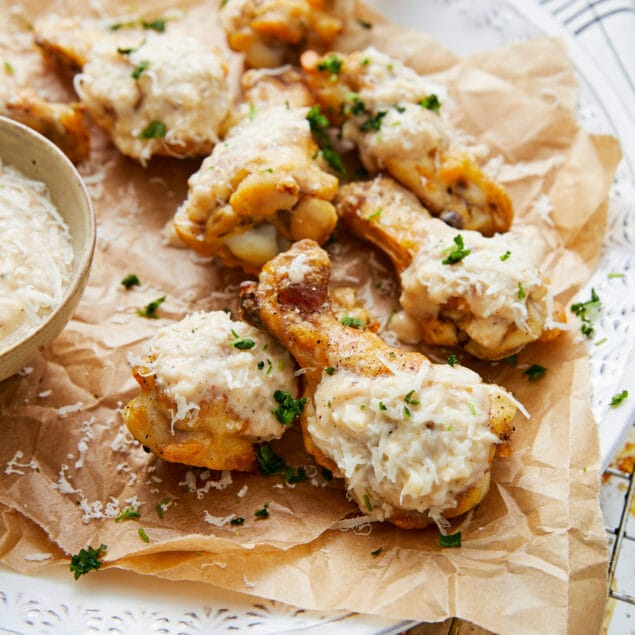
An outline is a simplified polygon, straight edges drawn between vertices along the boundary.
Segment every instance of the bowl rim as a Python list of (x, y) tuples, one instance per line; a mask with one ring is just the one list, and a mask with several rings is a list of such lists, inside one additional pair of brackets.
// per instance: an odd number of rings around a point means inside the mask
[[(61, 300), (52, 312), (29, 334), (6, 348), (0, 350), (0, 358), (8, 357), (19, 348), (28, 346), (35, 340), (39, 338), (42, 331), (48, 324), (55, 320), (56, 316), (64, 310), (67, 302), (77, 291), (79, 281), (83, 278), (88, 276), (93, 257), (96, 244), (96, 221), (92, 201), (85, 184), (77, 169), (60, 148), (40, 133), (25, 125), (7, 117), (0, 115), (0, 126), (14, 129), (38, 143), (44, 146), (62, 162), (78, 185), (82, 196), (87, 206), (88, 214), (88, 240), (84, 247), (80, 258), (67, 285)], [(81, 290), (83, 295), (83, 284)]]

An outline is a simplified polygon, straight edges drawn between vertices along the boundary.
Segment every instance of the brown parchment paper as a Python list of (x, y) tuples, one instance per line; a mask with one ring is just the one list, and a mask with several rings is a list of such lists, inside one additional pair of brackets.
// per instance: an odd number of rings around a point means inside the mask
[[(460, 360), (512, 391), (531, 413), (530, 421), (517, 417), (511, 457), (495, 461), (491, 491), (464, 526), (461, 549), (440, 549), (435, 530), (407, 532), (385, 524), (345, 532), (333, 525), (355, 511), (338, 483), (316, 476), (313, 481), (287, 486), (280, 477), (210, 472), (162, 462), (131, 441), (120, 418), (119, 409), (138, 391), (130, 371), (129, 356), (138, 354), (155, 329), (192, 311), (236, 307), (237, 286), (244, 276), (164, 243), (162, 229), (186, 194), (186, 178), (199, 166), (197, 161), (155, 160), (145, 169), (118, 154), (95, 129), (90, 162), (80, 167), (93, 196), (98, 222), (97, 248), (90, 281), (76, 314), (63, 333), (22, 372), (0, 384), (0, 468), (0, 557), (4, 563), (27, 574), (63, 561), (87, 545), (107, 544), (106, 564), (173, 579), (197, 580), (310, 608), (353, 610), (429, 622), (456, 615), (499, 633), (574, 633), (598, 631), (606, 595), (606, 545), (599, 508), (599, 452), (596, 425), (589, 407), (590, 382), (585, 347), (576, 330), (548, 345), (534, 344), (519, 355), (517, 367)], [(428, 36), (380, 22), (377, 16), (358, 8), (375, 25), (369, 31), (355, 25), (338, 46), (344, 50), (371, 43), (448, 85), (454, 122), (477, 142), (488, 143), (490, 159), (503, 158), (498, 175), (515, 201), (516, 223), (537, 225), (547, 242), (544, 270), (564, 304), (592, 272), (605, 231), (607, 193), (621, 153), (614, 138), (592, 135), (579, 128), (574, 118), (575, 82), (562, 44), (555, 40), (530, 41), (460, 60)], [(45, 67), (32, 49), (28, 23), (50, 13), (93, 16), (90, 5), (79, 9), (66, 0), (13, 3), (0, 0), (0, 11), (10, 23), (0, 42), (0, 54), (15, 67), (19, 78), (54, 98), (69, 98), (71, 84)], [(373, 290), (380, 279), (390, 292), (377, 298), (375, 311), (389, 311), (398, 296), (387, 259), (341, 233), (331, 247), (334, 282)], [(180, 4), (184, 17), (168, 24), (223, 46), (212, 4), (194, 1)], [(294, 429), (273, 447), (291, 465), (312, 466)], [(139, 318), (135, 310), (166, 294), (159, 321)], [(139, 501), (141, 519), (116, 523), (111, 514)], [(170, 8), (167, 2), (140, 1), (136, 9), (154, 18)], [(530, 383), (521, 371), (535, 362), (549, 368), (545, 378)], [(247, 519), (242, 527), (211, 525), (205, 518), (225, 518), (233, 514)], [(143, 285), (127, 292), (119, 281), (134, 271)], [(124, 2), (105, 1), (106, 12), (115, 17), (128, 10)], [(268, 501), (271, 518), (257, 521), (253, 513)], [(163, 499), (172, 501), (161, 519), (154, 508)], [(552, 208), (547, 218), (536, 203), (542, 197)], [(138, 537), (142, 526), (151, 540), (147, 544)], [(33, 560), (33, 554), (51, 554), (46, 560)], [(445, 351), (428, 351), (442, 361)]]

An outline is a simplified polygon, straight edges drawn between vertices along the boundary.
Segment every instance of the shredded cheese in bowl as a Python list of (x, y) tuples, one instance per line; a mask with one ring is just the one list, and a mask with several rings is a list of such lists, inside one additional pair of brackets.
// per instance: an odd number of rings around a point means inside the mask
[(46, 185), (40, 181), (30, 179), (14, 167), (4, 164), (0, 156), (0, 270), (0, 351), (4, 350), (31, 334), (53, 311), (61, 302), (72, 273), (73, 252), (68, 228), (50, 199)]

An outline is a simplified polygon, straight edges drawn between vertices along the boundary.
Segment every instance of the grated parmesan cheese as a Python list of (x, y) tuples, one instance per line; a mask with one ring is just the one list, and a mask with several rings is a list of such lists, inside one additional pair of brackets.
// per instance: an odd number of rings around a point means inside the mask
[(73, 255), (68, 228), (53, 204), (44, 183), (30, 179), (13, 167), (2, 163), (0, 158), (0, 271), (0, 350), (6, 349), (30, 334), (49, 316), (60, 303), (70, 278)]

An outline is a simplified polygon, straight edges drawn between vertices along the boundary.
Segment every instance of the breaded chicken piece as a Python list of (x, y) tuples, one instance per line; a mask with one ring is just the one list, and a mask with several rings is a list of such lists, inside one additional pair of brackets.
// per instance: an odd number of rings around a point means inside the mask
[[(145, 164), (153, 156), (195, 157), (207, 155), (217, 142), (224, 121), (229, 113), (230, 99), (226, 62), (219, 53), (188, 36), (131, 27), (114, 31), (92, 23), (85, 24), (68, 20), (41, 22), (36, 27), (36, 41), (45, 52), (73, 70), (82, 69), (74, 81), (75, 88), (90, 115), (109, 136), (120, 152)], [(72, 32), (83, 32), (83, 36), (73, 40)]]
[(342, 123), (342, 137), (356, 143), (364, 166), (373, 174), (380, 170), (386, 171), (417, 195), (430, 212), (455, 228), (474, 230), (486, 235), (509, 230), (513, 216), (512, 203), (506, 191), (482, 172), (470, 150), (462, 143), (457, 132), (445, 116), (435, 88), (430, 82), (402, 63), (371, 47), (364, 50), (347, 54), (333, 53), (320, 57), (312, 51), (302, 55), (302, 63), (309, 85), (336, 125)]
[(123, 417), (132, 435), (145, 447), (167, 461), (222, 470), (254, 471), (256, 465), (255, 443), (280, 438), (287, 428), (273, 412), (280, 406), (274, 396), (277, 390), (297, 398), (298, 386), (294, 374), (295, 366), (289, 354), (267, 334), (245, 323), (233, 321), (224, 311), (192, 314), (176, 324), (158, 329), (148, 347), (143, 360), (134, 367), (133, 372), (143, 391), (124, 408)]
[(351, 12), (352, 3), (340, 0), (228, 0), (221, 4), (220, 19), (227, 36), (228, 42), (233, 50), (245, 53), (246, 60), (249, 65), (256, 68), (279, 66), (284, 63), (297, 61), (298, 52), (307, 48), (325, 49), (332, 43), (342, 30), (346, 17)]
[(257, 283), (244, 283), (240, 293), (243, 317), (268, 329), (293, 354), (304, 373), (304, 396), (307, 400), (301, 419), (306, 449), (324, 466), (345, 480), (347, 489), (363, 513), (377, 520), (387, 520), (406, 529), (424, 527), (433, 519), (442, 526), (444, 519), (461, 515), (479, 503), (489, 488), (491, 464), (497, 448), (513, 431), (512, 422), (516, 410), (509, 395), (499, 386), (483, 383), (477, 374), (463, 367), (432, 364), (423, 354), (391, 348), (375, 334), (343, 325), (334, 315), (328, 302), (329, 256), (313, 241), (303, 239), (265, 265)]
[(218, 256), (227, 266), (239, 266), (248, 272), (258, 272), (264, 263), (282, 250), (291, 241), (309, 237), (322, 244), (329, 236), (338, 221), (331, 201), (337, 192), (338, 179), (325, 171), (307, 120), (308, 109), (282, 106), (267, 107), (253, 107), (248, 117), (229, 130), (225, 138), (203, 162), (199, 170), (189, 178), (188, 197), (175, 213), (174, 224), (177, 235), (188, 247), (205, 256)]
[(336, 199), (338, 215), (354, 234), (369, 241), (387, 253), (394, 263), (402, 284), (401, 303), (404, 309), (420, 326), (422, 338), (426, 343), (445, 346), (462, 346), (474, 356), (488, 360), (500, 359), (516, 353), (531, 341), (552, 339), (558, 332), (547, 328), (553, 311), (551, 295), (537, 265), (543, 255), (544, 245), (536, 233), (500, 234), (488, 238), (474, 231), (457, 231), (429, 214), (413, 194), (388, 177), (378, 177), (371, 181), (350, 183), (341, 188)]
[(0, 115), (11, 118), (35, 130), (49, 139), (59, 147), (73, 163), (78, 163), (87, 159), (89, 154), (90, 134), (83, 117), (83, 108), (77, 103), (66, 104), (47, 101), (36, 94), (32, 89), (19, 86), (17, 82), (5, 73), (0, 73)]

